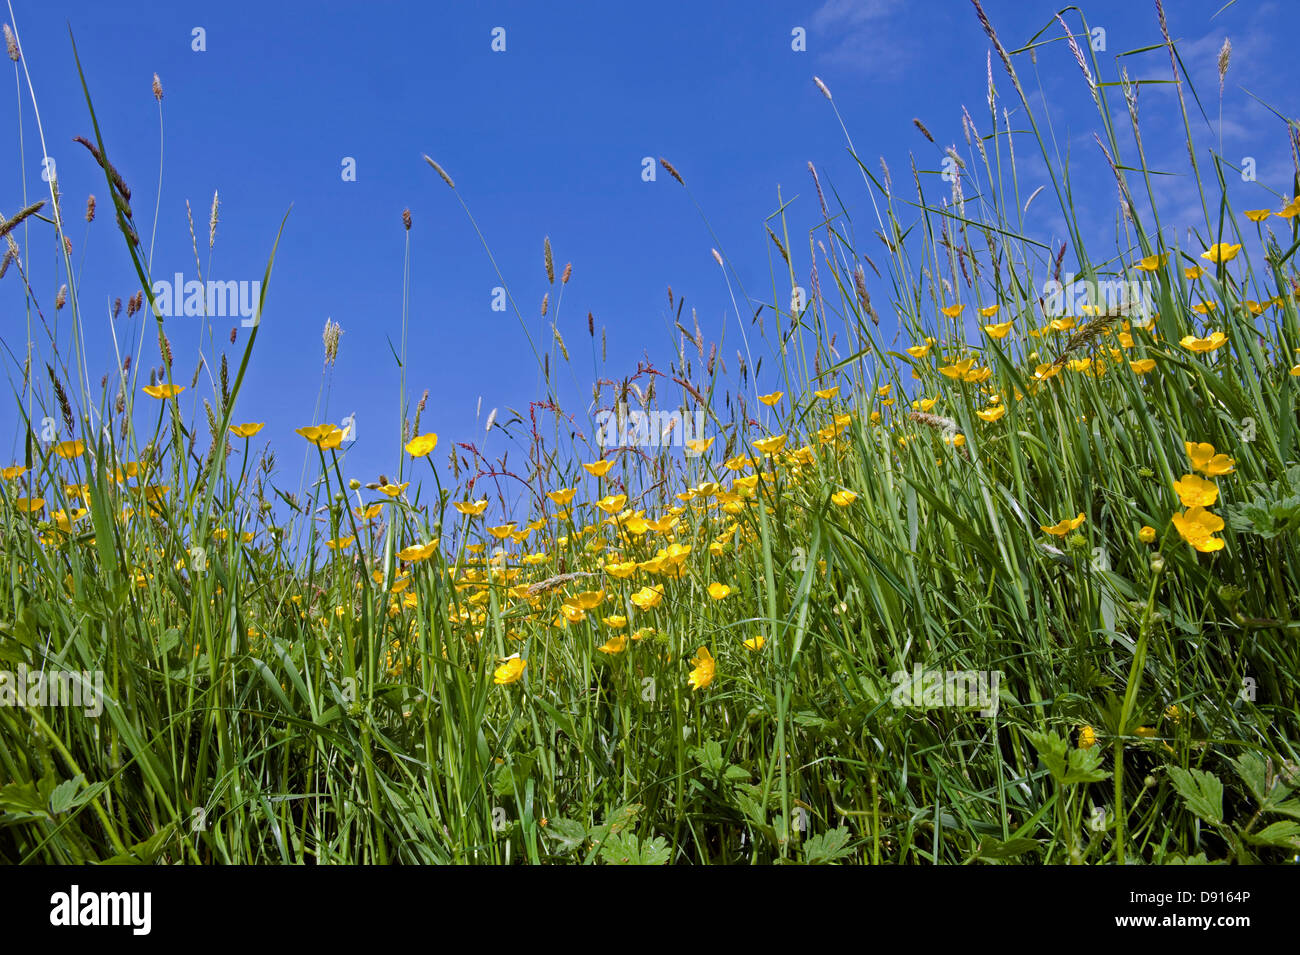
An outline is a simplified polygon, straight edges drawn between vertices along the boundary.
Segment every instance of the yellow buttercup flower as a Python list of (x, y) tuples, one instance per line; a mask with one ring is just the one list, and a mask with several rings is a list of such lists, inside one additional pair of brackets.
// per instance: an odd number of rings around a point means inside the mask
[(1148, 373), (1154, 369), (1156, 365), (1155, 359), (1149, 358), (1129, 362), (1130, 366), (1134, 373), (1141, 375)]
[(1275, 213), (1274, 216), (1284, 218), (1293, 218), (1300, 213), (1300, 196), (1297, 196), (1280, 211)]
[(547, 497), (559, 507), (566, 507), (572, 500), (576, 492), (576, 488), (564, 488), (559, 490), (547, 492)]
[(1207, 511), (1203, 507), (1194, 506), (1181, 513), (1173, 514), (1173, 523), (1180, 536), (1198, 551), (1207, 553), (1222, 549), (1225, 545), (1225, 541), (1212, 535), (1223, 529), (1225, 525), (1222, 518)]
[(711, 438), (705, 439), (692, 439), (684, 442), (685, 447), (694, 454), (702, 454), (708, 450), (710, 446), (714, 443), (715, 438)]
[(499, 540), (503, 540), (507, 537), (514, 531), (516, 525), (512, 522), (503, 525), (487, 527), (487, 529), (492, 536)]
[(163, 495), (170, 491), (170, 485), (150, 485), (142, 488), (147, 501), (154, 503), (161, 499)]
[(66, 534), (71, 533), (72, 525), (77, 521), (86, 516), (90, 512), (85, 508), (73, 508), (66, 512), (62, 510), (52, 511), (51, 516), (60, 531)]
[(1078, 748), (1083, 749), (1090, 749), (1097, 743), (1097, 737), (1095, 731), (1091, 725), (1086, 725), (1080, 728), (1078, 736)]
[(656, 585), (652, 587), (646, 587), (630, 596), (631, 602), (641, 610), (648, 610), (657, 607), (663, 599), (663, 585)]
[(1013, 321), (1008, 321), (1002, 323), (983, 326), (985, 332), (993, 339), (998, 340), (1005, 338), (1010, 331), (1013, 325)]
[(621, 653), (626, 649), (628, 642), (628, 637), (625, 635), (613, 635), (604, 644), (595, 648), (600, 652), (611, 655)]
[(660, 533), (668, 533), (672, 531), (679, 522), (679, 518), (670, 514), (655, 520), (646, 520), (645, 524), (648, 529)]
[(636, 561), (628, 561), (626, 562), (617, 562), (605, 564), (604, 569), (607, 574), (619, 579), (625, 579), (633, 575), (638, 568)]
[(971, 357), (951, 364), (939, 366), (938, 370), (946, 377), (954, 379), (960, 378), (970, 372), (975, 363), (975, 358)]
[(592, 610), (599, 606), (604, 600), (606, 595), (604, 590), (583, 591), (572, 598), (573, 603), (584, 610)]
[(774, 406), (781, 401), (784, 396), (783, 391), (775, 391), (768, 394), (758, 396), (758, 400), (763, 404), (769, 407)]
[(431, 453), (436, 448), (439, 436), (435, 433), (428, 433), (414, 438), (406, 444), (405, 449), (410, 456), (417, 458), (424, 457)]
[(1184, 336), (1179, 342), (1182, 346), (1198, 353), (1206, 353), (1218, 349), (1227, 343), (1227, 337), (1222, 331), (1215, 331), (1211, 335), (1201, 338), (1191, 335)]
[(245, 423), (231, 426), (229, 430), (236, 436), (245, 439), (253, 437), (261, 431), (265, 423)]
[(964, 305), (958, 304), (940, 308), (941, 313), (947, 317), (952, 318), (958, 317), (964, 309)]
[(1257, 210), (1247, 210), (1243, 213), (1247, 219), (1253, 222), (1259, 223), (1267, 219), (1272, 214), (1270, 209), (1259, 209)]
[(322, 424), (295, 429), (296, 433), (300, 434), (310, 443), (326, 450), (338, 447), (341, 443), (344, 433), (338, 426), (331, 424)]
[(560, 608), (563, 619), (570, 623), (579, 623), (586, 619), (586, 614), (583, 609), (566, 602)]
[(818, 399), (827, 400), (836, 396), (839, 391), (839, 386), (837, 385), (826, 389), (816, 390), (815, 389), (814, 394)]
[(688, 557), (692, 549), (692, 545), (679, 543), (674, 542), (663, 553), (664, 559), (675, 565), (681, 565)]
[(732, 593), (732, 588), (728, 585), (715, 581), (710, 583), (707, 589), (710, 597), (715, 600), (722, 600)]
[(760, 634), (754, 637), (743, 641), (742, 646), (752, 652), (756, 652), (762, 649), (766, 642), (766, 638)]
[(435, 539), (426, 545), (410, 545), (397, 553), (398, 560), (413, 563), (419, 562), (432, 556), (436, 551), (439, 540)]
[(1051, 526), (1044, 525), (1040, 525), (1040, 529), (1044, 532), (1055, 536), (1064, 537), (1071, 531), (1077, 529), (1085, 520), (1085, 515), (1081, 512), (1074, 518), (1066, 518)]
[(1138, 532), (1139, 539), (1142, 543), (1149, 544), (1153, 543), (1156, 537), (1156, 529), (1148, 525), (1144, 525)]
[(528, 663), (516, 654), (504, 659), (503, 663), (494, 672), (494, 685), (507, 685), (518, 681), (522, 676)]
[(25, 513), (30, 514), (38, 512), (44, 508), (45, 504), (44, 499), (39, 497), (31, 498), (22, 497), (14, 500), (15, 509), (21, 513)]
[(79, 440), (69, 440), (57, 443), (53, 446), (53, 450), (56, 455), (65, 459), (71, 459), (80, 456), (85, 453), (85, 445), (83, 441)]
[(390, 498), (395, 498), (404, 492), (409, 485), (410, 481), (399, 484), (394, 484), (390, 483), (382, 485), (378, 488), (379, 492)]
[(702, 646), (697, 651), (695, 657), (691, 660), (692, 670), (687, 681), (693, 691), (705, 688), (714, 680), (716, 672), (716, 663), (707, 648)]
[(627, 499), (627, 494), (618, 494), (605, 497), (596, 502), (596, 506), (608, 514), (615, 514), (621, 510), (626, 503)]
[(160, 385), (148, 385), (143, 387), (143, 391), (151, 397), (158, 399), (167, 399), (177, 395), (185, 390), (184, 386), (173, 384), (162, 384)]
[(787, 440), (787, 436), (783, 434), (771, 436), (753, 441), (753, 445), (755, 449), (765, 454), (772, 454), (780, 450), (785, 444)]
[(620, 615), (610, 615), (602, 619), (603, 624), (613, 629), (621, 629), (627, 626), (627, 617)]
[(1185, 442), (1185, 450), (1194, 470), (1211, 477), (1232, 473), (1235, 467), (1235, 460), (1230, 458), (1226, 454), (1216, 453), (1213, 445), (1206, 443)]
[(593, 463), (583, 463), (583, 468), (590, 474), (597, 477), (603, 477), (611, 469), (613, 462), (610, 460), (601, 460)]
[(1170, 255), (1166, 254), (1157, 254), (1144, 257), (1135, 264), (1134, 268), (1141, 271), (1152, 272), (1156, 271), (1164, 267)]
[(453, 502), (453, 506), (460, 514), (468, 516), (477, 516), (482, 514), (485, 510), (488, 504), (487, 498), (474, 502)]
[(840, 507), (848, 507), (856, 500), (858, 496), (854, 491), (843, 489), (831, 494), (831, 501)]
[(1184, 474), (1181, 479), (1172, 484), (1184, 507), (1200, 506), (1204, 507), (1214, 505), (1218, 498), (1218, 488), (1214, 483), (1192, 474)]
[(1204, 275), (1206, 270), (1202, 267), (1198, 266), (1190, 266), (1183, 269), (1184, 275), (1186, 279), (1193, 281)]
[(330, 539), (325, 542), (328, 547), (333, 550), (345, 549), (350, 546), (355, 542), (355, 535), (337, 539)]
[(905, 350), (909, 355), (917, 360), (923, 358), (928, 354), (932, 347), (932, 343), (928, 341), (923, 345), (910, 346)]
[(0, 472), (0, 476), (5, 480), (12, 480), (24, 474), (27, 470), (26, 466), (18, 465), (14, 465), (5, 468)]
[(1001, 404), (989, 409), (976, 411), (976, 416), (987, 422), (995, 422), (1001, 418), (1006, 414), (1007, 410), (1006, 406)]
[(1220, 264), (1233, 260), (1243, 247), (1239, 244), (1215, 243), (1205, 252), (1200, 257), (1216, 264)]

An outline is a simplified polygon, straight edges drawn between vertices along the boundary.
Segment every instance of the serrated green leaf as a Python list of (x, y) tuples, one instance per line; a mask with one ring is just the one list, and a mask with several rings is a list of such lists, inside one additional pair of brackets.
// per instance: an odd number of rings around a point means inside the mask
[(1267, 775), (1267, 764), (1263, 756), (1255, 752), (1246, 752), (1231, 762), (1239, 777), (1255, 799), (1258, 804), (1264, 804), (1269, 799)]
[(1217, 825), (1222, 824), (1223, 785), (1213, 774), (1200, 770), (1186, 770), (1176, 767), (1169, 770), (1170, 778), (1175, 788), (1183, 798), (1189, 810), (1204, 821)]
[(667, 841), (659, 836), (641, 843), (632, 832), (624, 831), (610, 836), (601, 847), (600, 854), (601, 861), (609, 865), (665, 865), (671, 854)]
[(1291, 849), (1300, 849), (1300, 822), (1286, 821), (1279, 821), (1271, 824), (1259, 832), (1252, 834), (1244, 834), (1245, 838), (1252, 843), (1259, 845), (1268, 845)]
[(558, 851), (565, 852), (570, 852), (580, 848), (587, 836), (587, 830), (583, 825), (573, 820), (565, 818), (558, 818), (549, 821), (544, 831), (547, 837), (557, 844)]
[(1074, 748), (1068, 752), (1068, 768), (1062, 781), (1066, 784), (1076, 784), (1096, 782), (1107, 779), (1111, 776), (1111, 771), (1099, 768), (1104, 753), (1098, 746), (1085, 749)]
[(810, 865), (835, 864), (838, 860), (852, 855), (852, 850), (847, 847), (852, 835), (846, 827), (842, 826), (810, 837), (804, 843), (804, 861)]
[(1066, 741), (1055, 733), (1049, 732), (1026, 732), (1025, 736), (1035, 748), (1044, 765), (1057, 781), (1063, 781), (1067, 772), (1067, 753), (1068, 745)]
[(72, 779), (62, 782), (53, 789), (48, 800), (48, 805), (51, 812), (56, 815), (64, 812), (73, 807), (77, 802), (76, 797), (84, 781), (84, 775), (80, 774)]

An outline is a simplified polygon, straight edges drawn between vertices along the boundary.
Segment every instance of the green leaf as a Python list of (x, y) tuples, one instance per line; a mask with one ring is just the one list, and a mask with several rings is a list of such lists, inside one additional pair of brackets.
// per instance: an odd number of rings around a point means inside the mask
[(721, 744), (714, 740), (708, 740), (698, 747), (693, 747), (690, 751), (692, 758), (711, 775), (719, 775), (726, 764), (723, 757)]
[(1300, 849), (1300, 822), (1286, 821), (1280, 821), (1271, 824), (1257, 834), (1244, 834), (1245, 839), (1255, 844), (1275, 846), (1290, 849)]
[(547, 837), (557, 844), (558, 851), (566, 853), (571, 852), (581, 847), (587, 836), (587, 830), (583, 825), (573, 820), (565, 818), (558, 818), (549, 821), (544, 831)]
[(600, 851), (600, 861), (610, 865), (665, 865), (672, 854), (664, 837), (655, 837), (645, 842), (640, 842), (633, 833), (625, 831), (611, 836), (605, 842)]
[(602, 824), (590, 830), (588, 834), (594, 845), (585, 860), (589, 864), (603, 848), (606, 841), (630, 829), (636, 821), (636, 817), (644, 807), (639, 803), (630, 803), (609, 812)]
[(64, 781), (55, 787), (51, 793), (48, 802), (49, 810), (56, 815), (64, 812), (77, 804), (77, 795), (84, 781), (84, 775), (80, 774), (72, 779)]
[(1223, 785), (1214, 775), (1204, 771), (1194, 769), (1190, 770), (1175, 767), (1169, 770), (1170, 778), (1175, 788), (1183, 798), (1189, 810), (1203, 820), (1217, 826), (1222, 823)]
[(12, 782), (0, 788), (0, 810), (17, 813), (32, 813), (48, 815), (47, 801), (38, 790), (35, 781), (29, 780), (25, 782)]
[(1063, 782), (1067, 774), (1067, 741), (1053, 732), (1040, 733), (1034, 732), (1026, 732), (1025, 736), (1035, 748), (1044, 765), (1058, 782)]
[(1269, 806), (1267, 811), (1283, 814), (1295, 818), (1300, 819), (1300, 799), (1289, 799)]
[(1267, 764), (1263, 756), (1255, 752), (1245, 752), (1239, 757), (1231, 761), (1239, 777), (1258, 803), (1262, 805), (1269, 800), (1269, 786), (1267, 776)]
[(729, 782), (744, 782), (752, 779), (752, 775), (750, 771), (739, 765), (733, 764), (728, 766), (724, 774), (724, 778)]
[(1086, 749), (1075, 748), (1069, 751), (1068, 758), (1068, 768), (1062, 781), (1066, 784), (1075, 784), (1097, 782), (1109, 778), (1112, 773), (1108, 770), (1103, 770), (1099, 768), (1104, 754), (1099, 746)]
[(509, 762), (496, 766), (492, 786), (494, 795), (501, 797), (513, 796), (524, 787), (526, 781), (532, 773), (536, 758), (534, 754), (517, 754), (511, 757)]
[(842, 826), (813, 836), (804, 842), (804, 861), (810, 865), (835, 864), (838, 860), (851, 856), (853, 851), (847, 847), (852, 835), (847, 828)]

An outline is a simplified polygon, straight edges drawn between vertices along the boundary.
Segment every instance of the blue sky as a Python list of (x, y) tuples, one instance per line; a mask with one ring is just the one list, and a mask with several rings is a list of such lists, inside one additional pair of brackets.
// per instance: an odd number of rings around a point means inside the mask
[[(630, 374), (643, 356), (665, 367), (674, 351), (666, 287), (685, 298), (711, 342), (730, 324), (724, 357), (738, 346), (730, 296), (709, 250), (720, 245), (751, 295), (772, 299), (766, 219), (786, 198), (799, 273), (808, 273), (807, 231), (817, 220), (808, 162), (836, 189), (864, 234), (872, 206), (838, 125), (811, 77), (825, 80), (865, 162), (884, 156), (899, 181), (913, 153), (920, 170), (937, 170), (945, 144), (962, 144), (961, 107), (987, 132), (986, 39), (969, 4), (873, 1), (620, 4), (457, 3), (158, 4), (11, 0), (42, 123), (69, 212), (93, 385), (114, 366), (107, 305), (139, 288), (110, 217), (102, 174), (72, 136), (93, 136), (67, 37), (73, 30), (110, 155), (132, 188), (137, 219), (148, 245), (159, 175), (159, 120), (150, 85), (155, 71), (163, 82), (164, 158), (153, 267), (155, 278), (195, 274), (185, 202), (192, 204), (206, 269), (207, 217), (214, 189), (221, 193), (220, 224), (207, 278), (258, 281), (282, 218), (290, 210), (252, 363), (234, 420), (268, 422), (261, 436), (278, 448), (281, 485), (296, 486), (303, 447), (293, 428), (355, 413), (358, 439), (348, 454), (345, 476), (371, 481), (398, 458), (396, 348), (401, 332), (405, 207), (412, 213), (408, 389), (430, 393), (424, 429), (440, 433), (439, 466), (449, 441), (483, 442), (483, 423), (492, 408), (524, 408), (539, 395), (535, 362), (514, 315), (490, 309), (497, 275), (454, 196), (420, 158), (428, 152), (456, 179), (538, 343), (548, 343), (550, 316), (541, 318), (543, 237), (550, 236), (558, 268), (574, 264), (557, 321), (575, 359), (556, 379), (567, 411), (584, 417), (593, 377), (585, 316), (609, 330), (608, 374)], [(1257, 156), (1259, 182), (1230, 184), (1239, 209), (1276, 205), (1293, 172), (1283, 126), (1245, 91), (1294, 116), (1298, 71), (1288, 40), (1296, 20), (1286, 4), (1168, 1), (1169, 22), (1211, 117), (1192, 121), (1200, 146), (1222, 143), (1225, 157)], [(1113, 249), (1114, 184), (1091, 139), (1096, 116), (1070, 51), (1058, 41), (1040, 52), (1037, 70), (1018, 62), (1033, 102), (1050, 99), (1059, 149), (1068, 152), (1094, 239)], [(1146, 86), (1141, 105), (1148, 157), (1181, 176), (1161, 181), (1165, 220), (1198, 224), (1173, 92)], [(0, 126), (10, 130), (0, 163), (0, 213), (47, 194), (26, 74), (20, 73), (25, 161), (19, 162), (17, 94), (0, 94)], [(1159, 42), (1154, 3), (1084, 3), (1089, 25), (1106, 29), (1106, 69), (1116, 53)], [(988, 0), (986, 10), (1007, 47), (1014, 49), (1052, 22), (1055, 4)], [(26, 324), (22, 287), (12, 274), (0, 286), (5, 376), (17, 388)], [(32, 227), (28, 268), (47, 316), (63, 281), (46, 226)], [(169, 320), (178, 381), (188, 385), (198, 348), (198, 319)], [(320, 333), (328, 317), (344, 329), (324, 415), (314, 413), (324, 360)], [(714, 239), (682, 188), (660, 170), (654, 183), (642, 181), (642, 158), (666, 156), (681, 171), (717, 235)], [(9, 460), (23, 456), (20, 424), (8, 401), (0, 404), (0, 437)], [(1042, 196), (1028, 221), (1045, 241), (1062, 237), (1060, 213)], [(1215, 59), (1225, 35), (1234, 43), (1220, 130)], [(1135, 77), (1168, 77), (1168, 60), (1160, 51), (1124, 60)], [(1025, 194), (1046, 181), (1041, 158), (1024, 150)], [(87, 232), (76, 216), (89, 192), (100, 197), (100, 216)], [(1004, 106), (1019, 106), (995, 56), (993, 76)], [(140, 317), (116, 323), (120, 341), (139, 335)], [(61, 350), (72, 353), (66, 308), (59, 317)], [(940, 144), (926, 143), (911, 122), (920, 117)], [(344, 157), (356, 159), (356, 182), (340, 176)], [(806, 29), (806, 52), (791, 49), (794, 28)], [(505, 28), (505, 52), (491, 49), (495, 27)], [(205, 30), (206, 51), (191, 49), (195, 27)], [(233, 321), (217, 319), (213, 331), (223, 342)], [(144, 364), (158, 363), (149, 332)], [(491, 436), (486, 450), (501, 452), (504, 438)]]

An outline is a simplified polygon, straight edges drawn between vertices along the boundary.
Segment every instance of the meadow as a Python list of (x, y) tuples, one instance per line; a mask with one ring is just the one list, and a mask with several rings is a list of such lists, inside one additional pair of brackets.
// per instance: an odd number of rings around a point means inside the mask
[[(1097, 58), (1077, 10), (1025, 48), (1009, 50), (977, 5), (991, 48), (987, 83), (971, 86), (982, 115), (961, 117), (966, 146), (941, 170), (893, 169), (859, 153), (858, 195), (826, 189), (810, 163), (802, 201), (819, 203), (819, 226), (792, 235), (784, 209), (769, 221), (771, 287), (760, 308), (718, 251), (737, 333), (710, 343), (671, 288), (662, 304), (675, 329), (663, 365), (606, 368), (595, 324), (556, 325), (546, 311), (571, 277), (539, 236), (536, 274), (511, 289), (511, 302), (543, 291), (542, 319), (514, 312), (538, 358), (539, 394), (529, 408), (491, 423), (513, 442), (509, 465), (450, 437), (409, 386), (404, 333), (393, 388), (392, 473), (351, 473), (346, 422), (303, 420), (296, 447), (267, 448), (240, 388), (258, 353), (259, 322), (209, 342), (198, 368), (172, 350), (149, 270), (143, 200), (112, 166), (113, 130), (94, 124), (83, 145), (105, 176), (96, 209), (52, 189), (23, 208), (7, 195), (0, 280), (25, 285), (26, 314), (5, 316), (7, 359), (20, 369), (3, 401), (26, 450), (0, 480), (0, 860), (7, 863), (1070, 864), (1287, 863), (1300, 854), (1300, 562), (1298, 198), (1293, 187), (1266, 208), (1233, 209), (1225, 180), (1241, 171), (1194, 141), (1191, 114), (1214, 97), (1191, 86), (1159, 12), (1163, 42), (1119, 57), (1140, 79)], [(1114, 242), (1097, 249), (1026, 68), (1037, 44), (1067, 43), (1094, 103), (1095, 153), (1075, 160), (1107, 166)], [(123, 349), (103, 383), (82, 352), (82, 303), (71, 224), (84, 217), (119, 233), (141, 290), (123, 306)], [(1196, 221), (1161, 220), (1158, 178), (1142, 150), (1139, 93), (1145, 84), (1175, 87), (1202, 213)], [(591, 406), (561, 404), (555, 380), (591, 353)], [(1067, 234), (1055, 243), (1023, 226), (1030, 202), (1058, 205)], [(435, 177), (477, 231), (452, 170), (430, 156), (410, 176)], [(28, 259), (55, 253), (66, 277), (52, 289), (29, 284)], [(48, 364), (23, 359), (59, 312), (64, 339)], [(1277, 119), (1278, 154), (1300, 146), (1296, 121)], [(1029, 153), (1051, 173), (1041, 186), (1017, 175)], [(343, 343), (330, 324), (320, 345), (327, 370)], [(197, 260), (217, 220), (190, 222)], [(825, 122), (839, 122), (834, 91), (819, 79)], [(690, 172), (662, 159), (660, 171), (689, 193)], [(282, 464), (308, 451), (307, 483)], [(276, 284), (273, 254), (258, 295)], [(203, 414), (182, 410), (200, 391)]]

